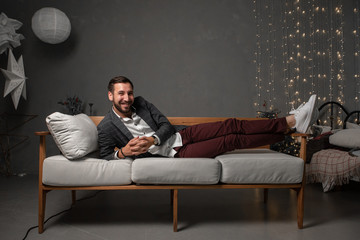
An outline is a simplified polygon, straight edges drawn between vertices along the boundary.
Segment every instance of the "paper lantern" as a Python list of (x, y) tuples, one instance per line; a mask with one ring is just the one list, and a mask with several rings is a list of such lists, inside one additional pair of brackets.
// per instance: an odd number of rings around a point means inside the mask
[(46, 7), (41, 9), (36, 12), (32, 18), (32, 29), (34, 33), (38, 38), (44, 42), (52, 44), (56, 44), (60, 43), (64, 41), (69, 37), (71, 30), (71, 25), (69, 20), (65, 13), (55, 8)]

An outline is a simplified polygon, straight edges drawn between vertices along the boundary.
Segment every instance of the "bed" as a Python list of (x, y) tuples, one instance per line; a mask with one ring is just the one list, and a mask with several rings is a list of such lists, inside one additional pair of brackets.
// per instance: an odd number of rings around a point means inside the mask
[(306, 178), (307, 183), (321, 183), (324, 192), (328, 192), (338, 188), (340, 186), (347, 184), (351, 181), (355, 181), (360, 182), (360, 116), (360, 110), (353, 111), (349, 111), (339, 103), (335, 102), (327, 102), (319, 107), (319, 117), (316, 125), (312, 126), (311, 130), (313, 138), (308, 141), (307, 148), (307, 155)]

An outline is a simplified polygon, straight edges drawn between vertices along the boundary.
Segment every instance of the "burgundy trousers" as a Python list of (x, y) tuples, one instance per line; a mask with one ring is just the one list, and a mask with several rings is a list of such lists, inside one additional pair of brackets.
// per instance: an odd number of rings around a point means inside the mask
[(175, 157), (183, 158), (188, 157), (214, 157), (223, 153), (237, 149), (252, 148), (275, 143), (284, 140), (286, 131), (288, 130), (288, 125), (285, 118), (277, 118), (279, 119), (259, 120), (249, 121), (245, 120), (229, 119), (219, 122), (200, 124), (188, 127), (179, 132), (182, 138), (183, 146), (174, 149), (178, 152)]

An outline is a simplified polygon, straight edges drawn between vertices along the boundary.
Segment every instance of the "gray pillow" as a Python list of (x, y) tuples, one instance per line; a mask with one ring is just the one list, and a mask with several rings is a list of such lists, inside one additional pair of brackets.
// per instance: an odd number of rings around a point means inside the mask
[(73, 159), (80, 158), (98, 149), (98, 137), (97, 128), (93, 122), (86, 114), (70, 115), (64, 114), (56, 112), (46, 117), (46, 122), (47, 126), (55, 141), (58, 147), (64, 156), (69, 159)]
[(330, 144), (342, 147), (349, 148), (359, 148), (360, 146), (360, 129), (345, 129), (337, 132), (330, 136), (329, 139)]
[(349, 122), (346, 122), (346, 129), (360, 129), (360, 125)]

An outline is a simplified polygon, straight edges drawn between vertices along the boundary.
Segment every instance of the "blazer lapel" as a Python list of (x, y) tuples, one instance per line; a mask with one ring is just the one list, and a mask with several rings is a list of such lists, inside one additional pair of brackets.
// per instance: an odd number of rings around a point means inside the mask
[(142, 118), (149, 126), (152, 130), (156, 132), (158, 129), (157, 125), (156, 125), (151, 116), (149, 112), (147, 111), (145, 111), (141, 108), (137, 108), (136, 110), (136, 114)]
[(129, 140), (133, 139), (134, 137), (124, 124), (119, 118), (120, 117), (117, 117), (113, 111), (112, 109), (111, 112), (112, 121), (115, 125), (128, 139)]

